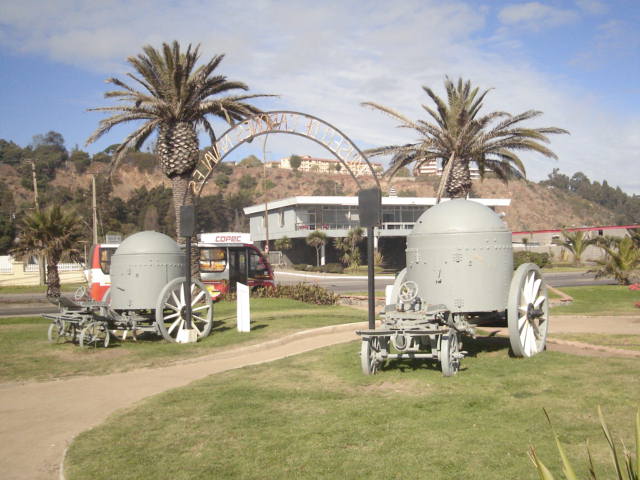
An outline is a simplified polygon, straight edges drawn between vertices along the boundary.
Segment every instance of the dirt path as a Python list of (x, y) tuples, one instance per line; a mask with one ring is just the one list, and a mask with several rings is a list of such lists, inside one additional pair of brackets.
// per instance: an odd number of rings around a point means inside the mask
[[(101, 423), (115, 411), (132, 405), (148, 397), (219, 372), (271, 361), (331, 345), (356, 340), (355, 330), (367, 327), (364, 323), (326, 327), (297, 333), (280, 339), (210, 355), (164, 368), (148, 369), (91, 377), (82, 377), (50, 382), (19, 384), (0, 384), (0, 477), (7, 479), (54, 479), (59, 477), (59, 467), (65, 449), (77, 434)], [(640, 334), (640, 317), (553, 317), (550, 325), (553, 333), (573, 333), (582, 332)], [(594, 348), (570, 342), (552, 342), (548, 349), (571, 353), (604, 356), (627, 355), (612, 349)], [(505, 330), (489, 328), (492, 334), (502, 334)]]
[(358, 339), (354, 332), (357, 328), (365, 328), (365, 323), (327, 327), (301, 332), (276, 340), (207, 356), (165, 368), (139, 370), (102, 376), (82, 377), (50, 382), (0, 385), (0, 476), (4, 479), (55, 479), (59, 477), (59, 467), (65, 449), (76, 435), (101, 423), (116, 410), (130, 406), (145, 398), (167, 390), (185, 385), (209, 375), (250, 365), (272, 361), (327, 346)]

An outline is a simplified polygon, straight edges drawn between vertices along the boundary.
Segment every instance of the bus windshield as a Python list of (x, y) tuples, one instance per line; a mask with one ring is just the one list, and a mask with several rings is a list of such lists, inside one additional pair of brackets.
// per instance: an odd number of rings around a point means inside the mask
[(202, 247), (200, 250), (200, 271), (217, 273), (222, 272), (225, 270), (227, 262), (226, 253), (226, 248), (222, 247)]

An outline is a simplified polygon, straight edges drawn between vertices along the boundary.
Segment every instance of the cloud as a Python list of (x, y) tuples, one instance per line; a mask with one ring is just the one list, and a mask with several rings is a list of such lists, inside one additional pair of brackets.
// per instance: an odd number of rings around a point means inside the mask
[(512, 4), (501, 9), (498, 15), (499, 20), (505, 25), (510, 26), (516, 26), (536, 31), (549, 27), (555, 27), (574, 22), (579, 18), (578, 13), (573, 10), (557, 8), (537, 2), (527, 2), (529, 3)]
[(576, 0), (576, 5), (582, 10), (589, 14), (593, 14), (595, 15), (604, 13), (608, 11), (608, 6), (604, 2), (596, 0)]
[[(201, 43), (204, 58), (222, 52), (228, 53), (219, 70), (232, 79), (244, 80), (254, 92), (282, 94), (282, 98), (258, 101), (261, 108), (297, 110), (321, 117), (346, 133), (360, 148), (413, 141), (415, 133), (396, 127), (396, 122), (359, 104), (371, 100), (396, 109), (414, 119), (426, 117), (420, 105), (429, 101), (421, 86), (429, 85), (442, 95), (444, 76), (468, 78), (482, 88), (495, 87), (486, 100), (486, 109), (517, 113), (533, 108), (546, 112), (535, 126), (556, 126), (569, 129), (572, 135), (553, 138), (551, 147), (561, 157), (558, 163), (533, 154), (524, 156), (530, 178), (542, 179), (556, 166), (568, 174), (580, 170), (596, 181), (606, 177), (611, 184), (629, 185), (629, 178), (640, 178), (639, 115), (618, 115), (597, 101), (597, 94), (580, 88), (572, 79), (556, 76), (534, 66), (521, 52), (517, 57), (492, 47), (487, 26), (492, 22), (491, 11), (463, 1), (408, 0), (401, 2), (374, 0), (364, 3), (349, 0), (317, 2), (225, 1), (184, 0), (178, 4), (168, 0), (127, 2), (116, 0), (94, 3), (66, 0), (48, 4), (26, 0), (9, 4), (0, 20), (0, 45), (15, 51), (46, 55), (53, 60), (109, 76), (127, 71), (125, 57), (139, 52), (143, 44), (173, 40)], [(531, 2), (507, 6), (498, 13), (500, 21), (511, 27), (553, 26), (575, 21), (578, 13)], [(270, 159), (289, 153), (328, 155), (310, 142), (274, 135), (269, 140)], [(106, 140), (107, 144), (117, 141), (115, 133)], [(106, 101), (96, 97), (96, 107)], [(640, 185), (629, 187), (640, 193)], [(216, 124), (221, 133), (226, 127)]]
[(635, 24), (629, 21), (614, 19), (610, 19), (598, 26), (595, 34), (587, 48), (575, 56), (571, 61), (572, 64), (578, 66), (588, 69), (602, 68), (614, 62), (623, 61), (627, 64), (634, 65), (640, 65), (640, 32)]

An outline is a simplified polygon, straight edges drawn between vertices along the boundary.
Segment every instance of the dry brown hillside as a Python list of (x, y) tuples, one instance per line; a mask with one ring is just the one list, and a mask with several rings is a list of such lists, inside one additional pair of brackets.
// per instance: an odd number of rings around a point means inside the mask
[[(512, 198), (511, 206), (504, 209), (505, 218), (512, 231), (531, 230), (587, 225), (592, 226), (614, 224), (614, 216), (612, 212), (572, 194), (563, 192), (524, 180), (512, 181), (506, 184), (496, 179), (474, 180), (473, 196), (487, 198)], [(346, 195), (355, 195), (358, 187), (349, 176), (312, 173), (296, 173), (285, 169), (267, 168), (267, 179), (274, 185), (267, 192), (267, 199), (271, 201), (297, 195), (331, 195), (342, 192)], [(144, 172), (132, 165), (121, 165), (114, 177), (114, 195), (126, 200), (136, 188), (145, 186), (149, 189), (162, 184), (170, 188), (170, 182), (157, 168), (151, 172)], [(389, 182), (385, 180), (381, 182), (384, 195), (388, 195), (390, 186), (394, 187), (398, 195), (434, 196), (437, 179), (433, 178), (394, 178)], [(107, 172), (108, 165), (94, 162), (85, 174), (79, 176), (71, 165), (59, 171), (52, 184), (73, 188), (77, 186), (89, 189), (91, 173)], [(229, 185), (222, 193), (227, 196), (239, 190), (238, 182), (243, 175), (250, 175), (259, 182), (255, 192), (256, 203), (264, 201), (262, 190), (263, 169), (259, 167), (249, 168), (235, 166), (231, 175)], [(14, 169), (6, 165), (0, 165), (0, 174), (19, 199), (29, 199), (31, 193), (23, 188)], [(219, 192), (218, 187), (210, 180), (202, 195), (211, 195)], [(363, 181), (368, 186), (372, 186), (374, 182), (370, 178)]]

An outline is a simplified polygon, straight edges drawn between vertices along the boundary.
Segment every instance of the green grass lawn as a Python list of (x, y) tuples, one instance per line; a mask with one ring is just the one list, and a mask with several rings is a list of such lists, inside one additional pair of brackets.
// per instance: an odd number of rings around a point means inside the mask
[(115, 342), (106, 349), (81, 349), (76, 343), (48, 344), (47, 331), (50, 321), (40, 317), (12, 318), (0, 319), (0, 382), (32, 380), (43, 380), (85, 374), (92, 375), (143, 367), (166, 365), (171, 362), (203, 355), (228, 347), (243, 343), (254, 343), (281, 336), (300, 330), (328, 325), (366, 321), (366, 312), (340, 306), (322, 307), (286, 299), (251, 299), (252, 317), (252, 333), (239, 333), (236, 329), (236, 302), (219, 302), (214, 309), (214, 327), (210, 336), (195, 344), (179, 344), (169, 343), (151, 335), (141, 338), (136, 342), (131, 341)]
[[(45, 294), (47, 286), (0, 286), (0, 294), (32, 293), (40, 293)], [(86, 283), (71, 283), (69, 284), (62, 284), (60, 289), (64, 292), (74, 292), (78, 287), (82, 286), (86, 287)]]
[(552, 307), (551, 312), (554, 315), (640, 315), (640, 309), (634, 306), (635, 302), (640, 302), (640, 291), (630, 291), (627, 286), (609, 285), (593, 286), (563, 287), (560, 289), (575, 300), (571, 303)]
[(640, 363), (636, 360), (583, 357), (547, 352), (530, 359), (509, 359), (506, 338), (466, 342), (472, 356), (463, 360), (463, 370), (453, 378), (443, 378), (439, 371), (423, 363), (392, 363), (376, 376), (366, 377), (360, 373), (358, 342), (327, 348), (275, 362), (227, 372), (154, 397), (126, 411), (114, 415), (102, 425), (78, 436), (69, 449), (66, 465), (67, 479), (295, 479), (463, 479), (468, 480), (505, 479), (534, 480), (538, 477), (526, 454), (532, 444), (542, 459), (561, 478), (558, 455), (542, 407), (548, 411), (580, 478), (587, 478), (584, 441), (588, 439), (597, 469), (611, 477), (609, 457), (597, 420), (596, 405), (601, 405), (615, 437), (632, 446), (632, 421), (640, 396)]

